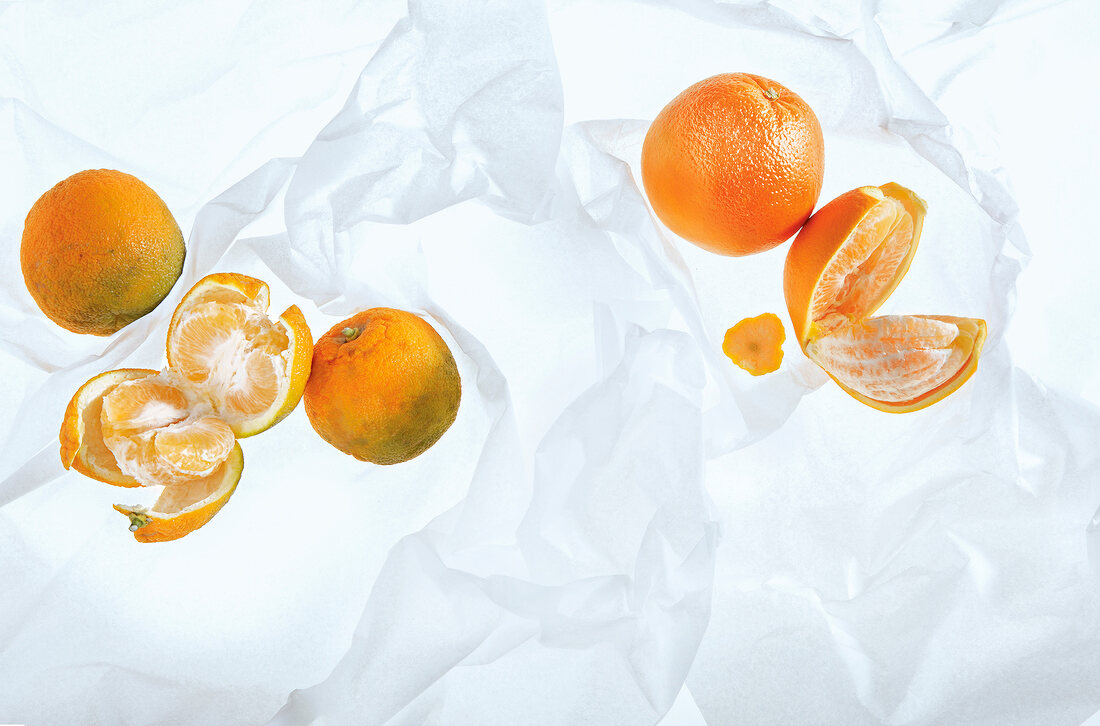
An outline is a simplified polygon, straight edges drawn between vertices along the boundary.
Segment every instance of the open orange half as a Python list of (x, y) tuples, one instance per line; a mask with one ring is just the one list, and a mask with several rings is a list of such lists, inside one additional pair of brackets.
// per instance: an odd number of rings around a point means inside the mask
[(904, 278), (916, 250), (927, 206), (914, 192), (891, 182), (880, 187), (861, 187), (841, 195), (815, 213), (801, 230), (788, 251), (784, 273), (785, 298), (796, 337), (803, 351), (853, 397), (881, 411), (900, 413), (922, 409), (954, 392), (974, 373), (987, 332), (984, 319), (921, 315), (871, 317)]
[(301, 312), (293, 305), (275, 321), (267, 317), (269, 293), (266, 283), (243, 275), (227, 273), (207, 276), (187, 293), (174, 312), (167, 340), (168, 367), (164, 370), (126, 369), (99, 374), (83, 385), (68, 404), (60, 434), (62, 463), (98, 480), (121, 486), (157, 486), (164, 487), (153, 506), (115, 506), (128, 516), (136, 538), (143, 542), (175, 539), (205, 524), (230, 498), (243, 470), (243, 455), (236, 439), (262, 432), (286, 416), (300, 401), (311, 364), (312, 338)]

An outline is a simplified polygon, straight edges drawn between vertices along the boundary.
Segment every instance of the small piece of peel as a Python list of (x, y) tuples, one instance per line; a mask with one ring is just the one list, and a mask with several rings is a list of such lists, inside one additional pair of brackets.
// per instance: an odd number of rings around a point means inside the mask
[(726, 332), (723, 343), (723, 351), (730, 360), (753, 376), (759, 376), (779, 370), (783, 357), (782, 345), (786, 339), (783, 325), (778, 316), (773, 313), (764, 313), (758, 316), (741, 320)]

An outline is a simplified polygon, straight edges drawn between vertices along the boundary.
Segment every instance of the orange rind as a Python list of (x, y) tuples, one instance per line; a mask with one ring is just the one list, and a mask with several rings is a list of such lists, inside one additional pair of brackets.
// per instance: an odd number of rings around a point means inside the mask
[(814, 214), (798, 234), (787, 253), (784, 275), (784, 291), (794, 333), (803, 351), (854, 398), (878, 410), (899, 413), (923, 409), (956, 391), (974, 373), (986, 336), (986, 321), (974, 318), (921, 315), (871, 317), (898, 286), (910, 266), (918, 244), (927, 204), (911, 190), (892, 182), (878, 187), (860, 187), (841, 195)]
[(243, 470), (243, 455), (239, 443), (234, 443), (230, 453), (213, 473), (177, 486), (165, 487), (153, 505), (149, 507), (138, 505), (113, 505), (115, 510), (125, 515), (130, 521), (130, 529), (138, 541), (146, 543), (168, 541), (178, 539), (205, 525), (221, 510), (235, 490)]
[(726, 332), (723, 343), (723, 352), (738, 366), (755, 377), (779, 370), (783, 357), (782, 345), (786, 339), (782, 321), (773, 313), (765, 313), (758, 316), (744, 319), (740, 321)]

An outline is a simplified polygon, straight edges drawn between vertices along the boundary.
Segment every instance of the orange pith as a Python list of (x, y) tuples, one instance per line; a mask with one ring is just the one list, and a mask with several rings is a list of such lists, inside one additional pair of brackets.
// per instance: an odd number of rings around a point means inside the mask
[(292, 305), (276, 322), (267, 318), (268, 290), (263, 282), (240, 275), (218, 274), (203, 278), (182, 300), (174, 313), (167, 340), (168, 368), (161, 372), (146, 370), (112, 371), (93, 378), (76, 393), (67, 410), (61, 433), (63, 463), (102, 481), (124, 486), (164, 486), (164, 490), (152, 508), (115, 507), (134, 521), (135, 538), (144, 542), (178, 538), (207, 522), (232, 495), (244, 463), (236, 439), (261, 432), (286, 416), (297, 405), (308, 377), (313, 341), (300, 311)]
[(783, 356), (782, 344), (785, 340), (785, 334), (781, 320), (774, 313), (765, 313), (755, 317), (743, 319), (727, 331), (723, 343), (723, 351), (734, 363), (754, 376), (758, 376), (778, 370), (781, 364)]
[(793, 242), (787, 256), (784, 277), (784, 291), (795, 334), (803, 351), (853, 397), (871, 406), (887, 412), (904, 412), (922, 409), (956, 391), (974, 372), (986, 335), (986, 322), (979, 319), (928, 315), (871, 317), (898, 285), (911, 264), (919, 239), (926, 205), (915, 193), (893, 182), (879, 187), (861, 187), (839, 196), (812, 216)]
[(644, 188), (655, 213), (673, 232), (707, 250), (724, 255), (741, 256), (768, 250), (793, 236), (813, 211), (823, 182), (824, 144), (820, 125), (812, 109), (798, 95), (775, 81), (747, 73), (725, 73), (708, 78), (687, 88), (660, 111), (647, 132), (642, 149), (641, 169)]

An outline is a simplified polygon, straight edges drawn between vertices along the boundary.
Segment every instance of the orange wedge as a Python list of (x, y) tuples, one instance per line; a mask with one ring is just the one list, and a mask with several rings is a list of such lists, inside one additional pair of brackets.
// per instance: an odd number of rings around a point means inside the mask
[(879, 410), (897, 413), (920, 410), (956, 391), (974, 373), (986, 336), (986, 321), (972, 318), (921, 315), (871, 317), (896, 288), (908, 270), (916, 250), (927, 205), (915, 193), (893, 182), (879, 187), (861, 187), (841, 195), (815, 213), (799, 233), (788, 252), (784, 272), (784, 293), (794, 332), (803, 351), (853, 397)]
[(143, 542), (175, 540), (209, 521), (233, 493), (243, 468), (243, 455), (236, 439), (262, 432), (289, 414), (301, 399), (312, 359), (312, 338), (301, 312), (292, 305), (275, 321), (266, 316), (270, 291), (263, 281), (232, 273), (210, 275), (196, 284), (175, 309), (167, 339), (168, 368), (160, 372), (141, 369), (116, 370), (96, 376), (78, 390), (66, 410), (60, 436), (62, 463), (94, 478), (121, 486), (159, 486), (164, 488), (151, 508), (115, 506), (130, 518), (135, 538)]

